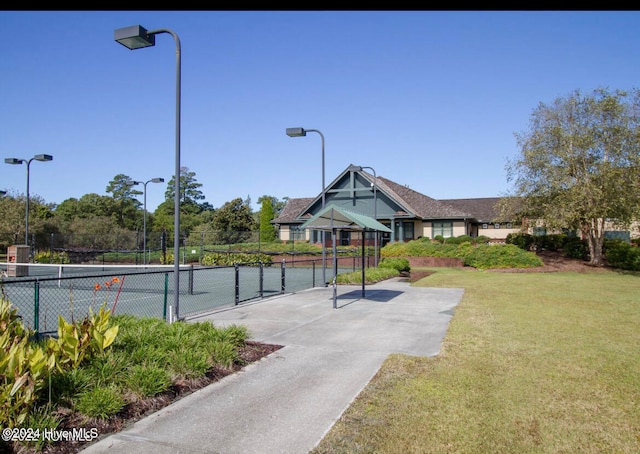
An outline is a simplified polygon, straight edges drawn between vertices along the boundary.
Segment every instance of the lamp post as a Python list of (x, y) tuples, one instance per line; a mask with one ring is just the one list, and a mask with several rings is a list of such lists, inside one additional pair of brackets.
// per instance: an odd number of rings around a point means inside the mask
[[(131, 50), (153, 46), (155, 45), (155, 34), (167, 33), (172, 35), (176, 44), (176, 111), (175, 115), (176, 119), (175, 131), (175, 167), (174, 182), (175, 183), (174, 204), (174, 313), (173, 317), (177, 320), (179, 319), (179, 286), (180, 218), (180, 124), (181, 102), (181, 49), (179, 37), (176, 33), (168, 29), (159, 29), (148, 31), (139, 25), (135, 25), (123, 28), (116, 29), (114, 33), (114, 39), (118, 42)], [(170, 315), (170, 322), (174, 321)]]
[[(323, 134), (318, 129), (306, 129), (299, 127), (295, 128), (286, 128), (286, 134), (290, 137), (305, 137), (307, 132), (315, 132), (319, 134), (321, 138), (322, 156), (322, 191), (321, 195), (322, 199), (322, 208), (325, 208), (325, 142)], [(327, 285), (326, 276), (326, 260), (325, 237), (325, 231), (321, 230), (322, 252), (322, 276), (325, 286)]]
[(142, 181), (132, 181), (131, 185), (143, 184), (143, 198), (144, 202), (143, 207), (143, 265), (146, 265), (146, 259), (147, 249), (146, 245), (147, 231), (146, 224), (147, 212), (146, 203), (147, 197), (146, 193), (147, 189), (147, 185), (149, 182), (156, 183), (160, 183), (164, 182), (164, 178), (153, 178), (144, 182)]
[(30, 166), (31, 162), (35, 160), (43, 162), (50, 161), (54, 160), (52, 156), (47, 154), (39, 154), (29, 159), (11, 158), (6, 158), (4, 163), (11, 164), (18, 164), (27, 163), (27, 167), (26, 194), (25, 233), (25, 245), (29, 244), (28, 240), (29, 236), (29, 192), (30, 170)]
[[(374, 178), (373, 188), (374, 196), (374, 218), (377, 222), (377, 178), (376, 171), (372, 167), (366, 166), (359, 166), (351, 165), (348, 170), (355, 171), (361, 171), (364, 169), (369, 169), (373, 172)], [(374, 264), (376, 268), (378, 265), (378, 231), (376, 231), (374, 237)]]

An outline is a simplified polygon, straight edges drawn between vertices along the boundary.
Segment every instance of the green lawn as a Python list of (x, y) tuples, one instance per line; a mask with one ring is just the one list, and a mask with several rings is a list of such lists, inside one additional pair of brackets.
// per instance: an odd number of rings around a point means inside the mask
[(390, 356), (377, 374), (312, 453), (640, 453), (640, 273), (620, 273), (601, 270), (585, 273), (500, 273), (438, 268), (435, 273), (413, 285), (464, 288), (465, 294), (453, 317), (440, 354), (436, 357)]

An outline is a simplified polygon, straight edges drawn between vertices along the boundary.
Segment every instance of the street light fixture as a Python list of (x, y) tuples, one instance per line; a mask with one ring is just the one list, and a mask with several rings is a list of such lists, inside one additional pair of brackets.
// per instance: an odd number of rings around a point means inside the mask
[[(290, 137), (305, 137), (307, 132), (315, 132), (319, 134), (321, 138), (322, 154), (322, 191), (321, 195), (322, 199), (322, 208), (325, 208), (325, 140), (323, 134), (318, 129), (305, 129), (301, 127), (297, 127), (293, 128), (286, 128), (286, 134)], [(325, 231), (321, 230), (322, 252), (322, 276), (325, 286), (328, 284), (326, 280), (326, 259), (325, 236)]]
[(155, 34), (167, 33), (172, 35), (176, 44), (176, 111), (175, 142), (174, 209), (174, 314), (169, 321), (172, 322), (172, 317), (179, 321), (179, 276), (180, 230), (180, 140), (181, 96), (181, 47), (179, 38), (177, 34), (171, 30), (167, 29), (159, 29), (148, 31), (139, 25), (135, 25), (123, 28), (116, 29), (114, 33), (114, 40), (131, 50), (153, 46), (155, 45)]
[[(376, 171), (372, 167), (366, 166), (359, 166), (351, 165), (347, 170), (354, 171), (361, 171), (364, 169), (369, 169), (373, 172), (374, 178), (373, 188), (374, 196), (374, 218), (377, 222), (377, 180)], [(375, 231), (374, 236), (374, 264), (376, 268), (378, 265), (378, 231)]]
[(25, 245), (29, 244), (28, 240), (29, 236), (29, 192), (30, 170), (30, 166), (31, 162), (35, 160), (43, 162), (50, 161), (54, 160), (52, 156), (47, 154), (39, 154), (29, 159), (11, 158), (6, 158), (4, 163), (11, 164), (18, 164), (27, 163), (27, 174), (26, 193), (25, 228)]
[(147, 249), (146, 245), (147, 233), (146, 223), (147, 211), (146, 204), (147, 198), (146, 193), (147, 189), (147, 185), (149, 182), (156, 183), (160, 183), (164, 182), (164, 178), (153, 178), (144, 182), (142, 181), (132, 181), (131, 185), (143, 184), (144, 192), (143, 200), (144, 198), (143, 213), (143, 265), (146, 265), (146, 261)]

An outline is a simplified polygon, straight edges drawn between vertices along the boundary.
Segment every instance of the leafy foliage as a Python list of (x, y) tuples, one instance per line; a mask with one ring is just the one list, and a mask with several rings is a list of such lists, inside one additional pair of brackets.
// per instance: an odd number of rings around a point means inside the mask
[(512, 244), (472, 244), (467, 241), (457, 244), (432, 242), (427, 239), (419, 239), (403, 243), (399, 242), (387, 244), (381, 251), (383, 261), (392, 257), (452, 257), (462, 259), (466, 265), (481, 269), (496, 268), (524, 268), (542, 266), (542, 261), (532, 252), (527, 252)]
[(0, 379), (0, 427), (20, 427), (27, 417), (32, 407), (38, 399), (38, 392), (44, 387), (45, 379), (55, 363), (53, 356), (47, 353), (41, 345), (34, 344), (31, 340), (34, 333), (24, 327), (20, 318), (17, 314), (17, 309), (3, 296), (0, 300)]
[(255, 222), (251, 213), (251, 207), (240, 198), (236, 198), (231, 201), (226, 203), (213, 214), (212, 225), (212, 229), (218, 233), (218, 237), (217, 242), (224, 243), (235, 243), (242, 242), (246, 234), (250, 233), (255, 227)]
[(604, 251), (606, 259), (609, 265), (613, 267), (625, 270), (640, 271), (640, 248), (633, 246), (622, 240), (616, 239), (612, 240), (606, 239), (604, 243)]
[(246, 264), (251, 263), (261, 262), (265, 265), (272, 265), (272, 256), (265, 254), (255, 254), (233, 253), (207, 253), (202, 260), (202, 264), (208, 266), (232, 266), (236, 264), (242, 263)]
[(519, 215), (543, 221), (546, 227), (553, 229), (567, 228), (580, 230), (588, 241), (591, 264), (601, 265), (605, 225), (606, 219), (615, 219), (619, 225), (628, 225), (640, 212), (640, 156), (637, 151), (640, 147), (640, 116), (638, 112), (640, 105), (640, 91), (634, 90), (629, 93), (619, 90), (612, 93), (606, 89), (599, 89), (585, 96), (578, 90), (563, 98), (558, 98), (550, 105), (540, 104), (533, 113), (528, 131), (516, 135), (521, 151), (518, 158), (509, 162), (507, 166), (508, 181), (514, 181), (513, 197), (503, 199), (502, 208), (503, 216), (512, 219)]
[(410, 264), (408, 259), (404, 258), (395, 258), (389, 257), (387, 258), (383, 258), (380, 262), (378, 266), (381, 268), (389, 268), (397, 270), (399, 272), (406, 272), (410, 271)]
[(262, 201), (260, 213), (260, 241), (265, 242), (273, 242), (276, 238), (276, 232), (275, 227), (272, 223), (274, 216), (273, 200), (269, 197), (264, 197)]
[[(399, 276), (400, 272), (394, 268), (376, 267), (378, 268), (365, 268), (365, 283), (376, 283), (390, 278)], [(356, 272), (341, 273), (336, 276), (336, 283), (341, 284), (362, 284), (362, 271), (354, 271)]]

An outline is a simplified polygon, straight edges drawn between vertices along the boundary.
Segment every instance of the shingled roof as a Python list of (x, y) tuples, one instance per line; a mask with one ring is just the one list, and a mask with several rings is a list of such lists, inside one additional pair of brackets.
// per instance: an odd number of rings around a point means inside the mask
[(293, 198), (289, 199), (287, 203), (277, 218), (272, 221), (275, 223), (288, 223), (297, 222), (297, 218), (302, 212), (306, 208), (313, 202), (314, 198)]
[(502, 199), (499, 197), (494, 197), (490, 198), (477, 198), (451, 199), (441, 200), (441, 202), (456, 208), (462, 211), (473, 213), (473, 217), (482, 223), (484, 222), (489, 223), (501, 220), (500, 219), (500, 212), (496, 205)]
[[(429, 219), (475, 219), (479, 222), (485, 222), (490, 223), (499, 220), (499, 210), (495, 207), (501, 197), (483, 198), (449, 199), (437, 200), (383, 177), (376, 177), (364, 171), (360, 173), (372, 182), (376, 182), (378, 189), (393, 198), (404, 210), (396, 214), (420, 218), (424, 220)], [(300, 222), (300, 216), (311, 204), (316, 198), (291, 198), (274, 223), (283, 224)]]
[(398, 201), (404, 205), (418, 217), (424, 219), (432, 219), (467, 218), (474, 217), (471, 211), (461, 210), (457, 207), (446, 204), (422, 194), (405, 186), (401, 185), (382, 177), (377, 178), (379, 188), (391, 195)]

